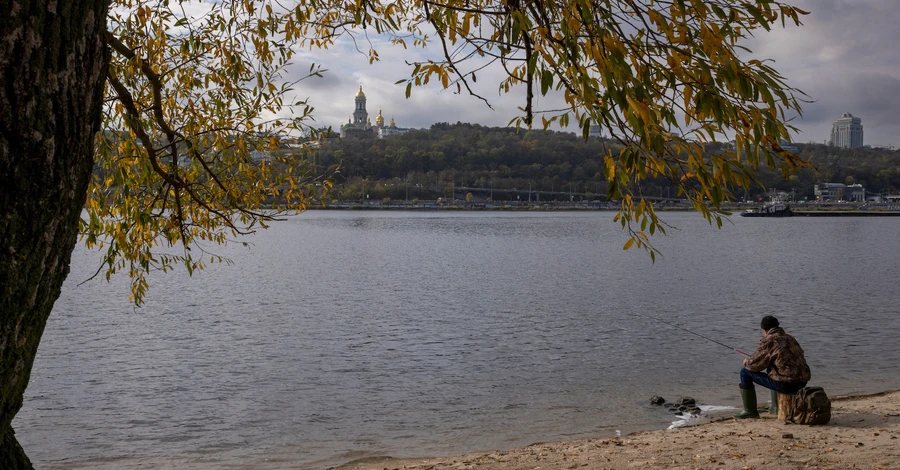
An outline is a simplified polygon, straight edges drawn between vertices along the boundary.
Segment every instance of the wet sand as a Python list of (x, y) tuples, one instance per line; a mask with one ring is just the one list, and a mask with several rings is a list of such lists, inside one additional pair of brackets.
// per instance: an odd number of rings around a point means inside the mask
[(504, 451), (479, 452), (458, 456), (435, 458), (369, 458), (341, 465), (340, 470), (456, 470), (621, 469), (726, 469), (749, 470), (772, 469), (843, 469), (850, 468), (900, 470), (900, 391), (863, 396), (832, 398), (832, 421), (823, 426), (785, 425), (765, 412), (760, 419), (738, 420), (727, 418), (693, 427), (640, 432), (620, 437), (605, 437), (565, 442), (541, 443)]

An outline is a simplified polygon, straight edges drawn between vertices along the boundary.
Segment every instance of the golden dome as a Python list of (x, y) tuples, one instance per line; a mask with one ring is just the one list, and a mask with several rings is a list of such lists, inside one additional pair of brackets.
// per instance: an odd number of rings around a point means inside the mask
[(383, 117), (382, 112), (379, 108), (378, 116), (377, 116), (375, 121), (377, 125), (382, 126), (383, 126), (384, 122), (384, 118)]
[(358, 93), (357, 92), (356, 97), (365, 97), (365, 95), (363, 91), (362, 90), (362, 86), (360, 85)]
[(393, 116), (392, 118), (389, 125), (391, 127), (396, 127), (396, 125)]

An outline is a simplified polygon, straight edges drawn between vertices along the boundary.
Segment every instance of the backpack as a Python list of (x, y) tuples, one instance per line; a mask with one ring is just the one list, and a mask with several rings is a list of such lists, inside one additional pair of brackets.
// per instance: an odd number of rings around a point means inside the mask
[(831, 402), (822, 387), (804, 387), (798, 391), (793, 414), (790, 417), (790, 422), (797, 424), (814, 425), (823, 425), (828, 423), (831, 418)]

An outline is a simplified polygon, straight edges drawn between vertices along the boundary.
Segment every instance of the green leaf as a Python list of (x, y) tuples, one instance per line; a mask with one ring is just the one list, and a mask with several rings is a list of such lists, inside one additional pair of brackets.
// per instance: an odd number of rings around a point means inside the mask
[(553, 74), (550, 70), (544, 69), (541, 73), (541, 94), (545, 96), (547, 93), (553, 82)]

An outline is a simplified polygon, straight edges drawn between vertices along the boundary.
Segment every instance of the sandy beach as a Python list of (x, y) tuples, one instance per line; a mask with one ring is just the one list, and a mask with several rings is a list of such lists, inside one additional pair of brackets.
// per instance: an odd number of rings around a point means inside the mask
[(764, 412), (761, 419), (737, 420), (726, 418), (692, 427), (640, 432), (620, 437), (604, 437), (566, 442), (540, 443), (504, 451), (479, 452), (458, 456), (435, 458), (372, 458), (351, 462), (338, 468), (345, 470), (458, 470), (619, 469), (643, 468), (662, 469), (734, 469), (741, 470), (817, 468), (822, 469), (860, 468), (872, 470), (900, 469), (900, 390), (864, 396), (832, 397), (832, 421), (824, 426), (786, 425)]

